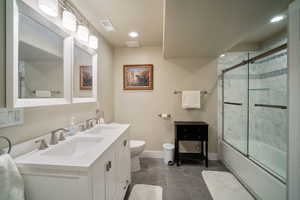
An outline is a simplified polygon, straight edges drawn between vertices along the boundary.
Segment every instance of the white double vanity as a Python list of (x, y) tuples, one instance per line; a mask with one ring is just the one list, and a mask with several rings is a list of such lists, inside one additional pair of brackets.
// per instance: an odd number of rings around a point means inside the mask
[(44, 150), (36, 150), (16, 158), (16, 162), (25, 182), (26, 199), (35, 200), (62, 200), (66, 199), (79, 200), (122, 200), (131, 181), (130, 168), (130, 158), (129, 137), (128, 133), (129, 125), (111, 124), (106, 125), (98, 125), (91, 129), (66, 138), (66, 140), (51, 146)]
[[(36, 0), (6, 0), (6, 108), (10, 109), (84, 103), (99, 103), (98, 92), (98, 69), (100, 65), (98, 61), (101, 57), (101, 52), (97, 50), (98, 44), (91, 46), (88, 40), (83, 40), (79, 33), (67, 29), (60, 18), (48, 16), (39, 9)], [(36, 146), (32, 141), (30, 152), (16, 158), (15, 161), (25, 181), (25, 187), (26, 199), (31, 200), (122, 200), (131, 181), (130, 174), (130, 154), (128, 130), (129, 125), (111, 124), (109, 125), (99, 125), (95, 127), (68, 137), (57, 144), (46, 147), (47, 142), (42, 143), (45, 147), (31, 151)], [(87, 37), (96, 39), (97, 31), (90, 26)], [(77, 26), (83, 28), (85, 24), (81, 23)]]

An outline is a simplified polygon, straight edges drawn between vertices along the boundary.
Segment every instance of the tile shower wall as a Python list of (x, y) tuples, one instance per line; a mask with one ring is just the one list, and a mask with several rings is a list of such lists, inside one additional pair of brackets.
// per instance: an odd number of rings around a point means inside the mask
[[(287, 106), (287, 51), (284, 50), (257, 61), (249, 66), (250, 79), (249, 82), (249, 156), (253, 159), (271, 170), (283, 179), (286, 177), (286, 160), (288, 128), (287, 125), (287, 109), (260, 107), (255, 106), (255, 104), (277, 105), (282, 106)], [(285, 40), (277, 44), (277, 46), (287, 41)]]
[[(246, 154), (247, 152), (247, 132), (248, 128), (247, 125), (248, 117), (247, 113), (248, 105), (248, 91), (247, 93), (248, 85), (248, 67), (249, 66), (245, 65), (234, 69), (224, 74), (224, 82), (223, 80), (224, 88), (224, 105), (224, 139), (240, 151)], [(235, 126), (235, 124), (239, 124), (239, 126)]]
[[(224, 104), (224, 139), (240, 151), (246, 154), (247, 124), (247, 80), (247, 71), (245, 71), (244, 65), (241, 69), (237, 69), (227, 73), (224, 78), (224, 87), (228, 92), (224, 94), (224, 101), (238, 103), (242, 103), (242, 106), (237, 106), (226, 104)], [(222, 70), (226, 69), (235, 65), (243, 61), (248, 59), (248, 52), (236, 52), (234, 53), (227, 53), (225, 57), (219, 59), (218, 62), (218, 120), (219, 133), (222, 133), (222, 121)]]
[[(239, 150), (249, 155), (249, 157), (279, 176), (280, 178), (285, 179), (286, 175), (286, 161), (287, 139), (287, 109), (266, 108), (254, 106), (254, 104), (262, 104), (287, 106), (287, 52), (285, 50), (259, 60), (254, 63), (249, 65), (249, 150), (247, 153), (247, 137), (245, 137), (245, 126), (247, 126), (247, 121), (245, 121), (247, 113), (244, 109), (245, 98), (247, 98), (247, 85), (247, 74), (241, 74), (241, 70), (248, 67), (246, 66), (239, 67), (242, 69), (235, 69), (226, 73), (224, 79), (224, 101), (240, 101), (244, 105), (240, 108), (224, 104), (224, 139)], [(221, 75), (222, 70), (241, 62), (242, 60), (246, 60), (248, 56), (248, 52), (239, 52), (237, 53), (227, 53), (225, 58), (220, 58), (218, 64), (218, 73)], [(251, 52), (250, 58), (286, 42), (286, 40), (282, 40), (267, 47), (263, 47), (261, 51)], [(219, 76), (219, 98), (218, 96), (219, 111), (222, 111), (222, 87), (221, 76)], [(219, 112), (219, 126), (222, 127), (222, 112)], [(245, 90), (238, 89), (243, 87)], [(222, 132), (220, 127), (218, 131)]]

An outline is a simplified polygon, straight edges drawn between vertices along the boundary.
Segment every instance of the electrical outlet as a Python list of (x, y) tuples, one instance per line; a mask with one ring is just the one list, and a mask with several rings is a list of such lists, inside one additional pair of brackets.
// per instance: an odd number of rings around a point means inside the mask
[(24, 123), (24, 113), (23, 109), (14, 109), (0, 108), (0, 128), (2, 128), (12, 126), (19, 125)]

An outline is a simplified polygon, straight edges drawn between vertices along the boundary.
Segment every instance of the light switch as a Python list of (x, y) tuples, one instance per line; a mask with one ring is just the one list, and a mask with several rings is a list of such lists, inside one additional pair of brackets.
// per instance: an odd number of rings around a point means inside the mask
[(14, 109), (0, 108), (0, 128), (12, 126), (19, 125), (24, 123), (24, 113), (23, 109)]
[(7, 112), (1, 111), (0, 111), (0, 126), (6, 124), (7, 122), (7, 117), (8, 119)]

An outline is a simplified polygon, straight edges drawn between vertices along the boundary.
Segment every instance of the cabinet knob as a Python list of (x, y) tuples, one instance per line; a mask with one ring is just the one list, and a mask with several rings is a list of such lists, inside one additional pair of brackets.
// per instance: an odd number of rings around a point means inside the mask
[(107, 163), (106, 166), (106, 171), (108, 172), (110, 170), (109, 165), (109, 163)]
[(110, 170), (112, 166), (112, 162), (110, 161), (108, 161), (108, 162), (105, 167), (106, 167), (106, 171), (110, 171)]
[(127, 144), (127, 140), (124, 140), (123, 142), (124, 148)]
[(108, 163), (109, 168), (110, 170), (112, 166), (112, 162), (110, 160)]

